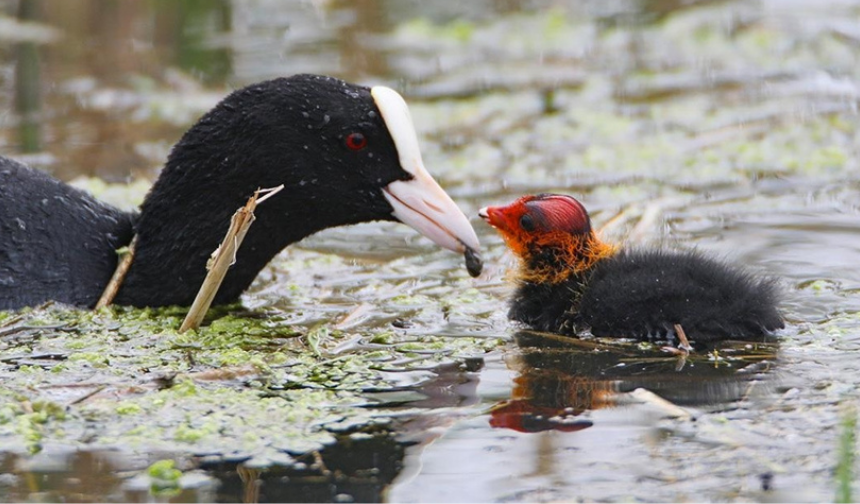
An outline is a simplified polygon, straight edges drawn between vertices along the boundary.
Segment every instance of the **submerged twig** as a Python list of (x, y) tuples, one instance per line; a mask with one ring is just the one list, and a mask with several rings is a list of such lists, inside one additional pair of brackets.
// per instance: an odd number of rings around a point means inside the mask
[(23, 314), (19, 314), (5, 320), (1, 323), (0, 324), (0, 328), (6, 328), (23, 320), (24, 316)]
[(109, 386), (107, 385), (100, 385), (93, 390), (78, 398), (68, 403), (67, 407), (82, 403), (92, 397), (98, 394), (104, 390)]
[(230, 267), (235, 261), (236, 254), (248, 230), (255, 219), (254, 212), (256, 206), (283, 189), (283, 185), (273, 188), (257, 190), (244, 206), (236, 211), (231, 219), (230, 227), (220, 245), (213, 253), (207, 266), (208, 272), (188, 313), (179, 330), (180, 333), (199, 327)]
[(248, 467), (240, 463), (236, 468), (236, 472), (240, 477), (244, 490), (244, 498), (243, 502), (259, 502), (259, 496), (262, 483), (259, 477), (260, 477), (261, 471), (260, 470)]
[(252, 377), (262, 375), (261, 371), (254, 365), (247, 365), (243, 366), (237, 366), (214, 369), (190, 373), (178, 374), (172, 378), (175, 380), (186, 378), (195, 381), (226, 381), (239, 379), (245, 377)]
[(68, 322), (59, 324), (42, 326), (25, 324), (9, 327), (0, 328), (0, 338), (2, 338), (16, 334), (24, 331), (31, 330), (63, 329), (69, 326)]
[(134, 256), (137, 239), (138, 239), (136, 234), (128, 246), (118, 251), (120, 257), (113, 275), (105, 288), (102, 295), (96, 304), (94, 308), (99, 309), (110, 305), (118, 292), (127, 273), (131, 266)]
[(363, 302), (359, 305), (351, 312), (334, 325), (334, 328), (338, 330), (343, 330), (354, 326), (360, 323), (369, 316), (374, 307), (372, 304)]
[(680, 324), (674, 324), (674, 328), (677, 336), (680, 342), (678, 347), (688, 353), (693, 350), (692, 346), (691, 346), (683, 328)]
[[(587, 351), (607, 351), (619, 355), (636, 356), (640, 353), (635, 347), (636, 344), (625, 340), (609, 338), (589, 339), (585, 339), (575, 336), (570, 336), (547, 332), (538, 331), (528, 329), (520, 331), (515, 335), (519, 346), (524, 349), (533, 348), (543, 351), (549, 348), (556, 348)], [(544, 340), (538, 344), (524, 344), (518, 339), (522, 336), (535, 337)]]
[(659, 396), (650, 390), (642, 388), (638, 388), (628, 393), (629, 397), (637, 401), (654, 406), (663, 413), (665, 418), (671, 418), (683, 420), (693, 420), (695, 417), (691, 412)]

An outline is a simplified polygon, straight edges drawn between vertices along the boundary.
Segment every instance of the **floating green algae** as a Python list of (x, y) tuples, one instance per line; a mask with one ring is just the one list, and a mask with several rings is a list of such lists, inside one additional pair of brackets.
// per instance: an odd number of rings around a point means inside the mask
[(175, 462), (172, 460), (161, 460), (152, 464), (147, 470), (147, 474), (151, 480), (150, 493), (155, 496), (169, 497), (177, 495), (180, 490), (179, 481), (182, 475), (181, 471), (175, 468)]
[[(858, 350), (856, 213), (858, 188), (856, 90), (858, 78), (857, 34), (843, 20), (856, 18), (856, 8), (842, 2), (794, 5), (697, 2), (672, 5), (646, 22), (623, 1), (619, 6), (590, 4), (437, 22), (417, 18), (386, 33), (340, 30), (361, 58), (384, 52), (383, 70), (363, 66), (352, 76), (371, 83), (390, 82), (408, 97), (427, 166), (472, 219), (485, 247), (488, 274), (474, 283), (464, 282), (460, 260), (440, 252), (403, 225), (376, 224), (328, 232), (292, 247), (265, 270), (243, 303), (252, 310), (212, 315), (208, 328), (196, 334), (174, 334), (182, 314), (154, 313), (142, 330), (136, 317), (150, 318), (149, 312), (123, 312), (121, 323), (104, 314), (88, 329), (74, 323), (54, 331), (23, 331), (0, 342), (0, 372), (19, 393), (3, 397), (0, 420), (20, 430), (2, 439), (37, 450), (56, 442), (135, 444), (141, 452), (150, 444), (192, 453), (207, 449), (255, 454), (254, 463), (286, 460), (266, 421), (292, 432), (285, 417), (308, 429), (298, 435), (314, 448), (328, 442), (335, 427), (381, 421), (357, 406), (377, 399), (367, 388), (395, 389), (390, 371), (420, 383), (426, 376), (412, 371), (499, 349), (496, 338), (513, 330), (504, 319), (504, 269), (511, 261), (498, 237), (474, 216), (478, 208), (534, 191), (568, 192), (582, 198), (600, 226), (617, 211), (627, 212), (621, 230), (630, 230), (650, 204), (661, 209), (648, 229), (655, 242), (717, 253), (784, 278), (789, 329), (781, 338), (781, 368), (753, 388), (771, 388), (764, 403), (747, 400), (725, 412), (702, 415), (696, 425), (660, 425), (616, 451), (601, 438), (596, 463), (590, 465), (588, 446), (572, 447), (582, 471), (559, 471), (552, 482), (529, 492), (527, 477), (514, 488), (483, 493), (483, 500), (688, 500), (694, 497), (721, 500), (831, 499), (838, 417), (832, 405), (857, 388), (853, 353)], [(166, 97), (163, 109), (146, 98), (147, 82), (136, 82), (138, 98), (121, 116), (157, 120), (189, 107)], [(523, 461), (487, 443), (480, 455), (515, 470)], [(91, 417), (96, 428), (115, 421), (122, 428), (91, 440), (77, 426)], [(35, 412), (29, 405), (38, 396), (64, 408), (65, 418)], [(757, 493), (759, 473), (775, 474), (776, 496)], [(93, 89), (80, 97), (95, 108), (109, 95)], [(243, 424), (230, 409), (254, 411), (271, 410)], [(135, 145), (166, 154), (170, 141)], [(842, 227), (841, 240), (827, 241), (827, 226)], [(228, 438), (220, 446), (211, 432), (223, 425)], [(34, 314), (28, 324), (54, 325), (55, 312), (40, 322)], [(493, 475), (469, 474), (469, 483), (492, 481)], [(268, 327), (252, 320), (268, 312), (275, 316)], [(712, 364), (723, 368), (728, 356), (720, 352)], [(558, 449), (558, 468), (572, 460)], [(638, 480), (635, 488), (621, 484), (632, 476)], [(322, 71), (357, 71), (323, 66)], [(841, 255), (847, 264), (829, 264)]]
[[(52, 442), (91, 448), (118, 446), (145, 453), (160, 451), (191, 455), (215, 455), (234, 459), (281, 460), (286, 453), (300, 454), (333, 443), (336, 437), (326, 428), (345, 422), (365, 426), (382, 421), (370, 410), (358, 407), (373, 402), (362, 391), (401, 387), (381, 370), (424, 368), (494, 349), (502, 340), (481, 338), (409, 337), (379, 330), (356, 335), (348, 351), (338, 351), (342, 332), (332, 331), (337, 337), (315, 339), (314, 334), (329, 334), (327, 326), (308, 330), (286, 324), (276, 315), (251, 312), (237, 307), (219, 307), (208, 318), (208, 324), (196, 332), (176, 333), (185, 310), (111, 308), (93, 312), (51, 307), (23, 310), (17, 319), (7, 319), (3, 329), (6, 336), (0, 344), (0, 378), (5, 383), (0, 395), (0, 437), (5, 445), (36, 453)], [(405, 362), (397, 360), (405, 352), (418, 358)]]

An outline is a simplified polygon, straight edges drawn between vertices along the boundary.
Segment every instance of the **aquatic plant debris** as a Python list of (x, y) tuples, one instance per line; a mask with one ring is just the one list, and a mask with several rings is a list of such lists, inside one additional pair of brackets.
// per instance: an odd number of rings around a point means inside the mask
[[(392, 382), (383, 371), (425, 369), (489, 350), (503, 342), (484, 338), (400, 338), (389, 331), (386, 345), (372, 333), (361, 336), (348, 353), (334, 354), (333, 342), (320, 342), (317, 353), (309, 352), (298, 331), (272, 316), (263, 317), (236, 307), (218, 307), (208, 326), (181, 335), (176, 331), (184, 311), (180, 309), (142, 310), (115, 307), (92, 312), (50, 306), (4, 315), (0, 345), (0, 441), (7, 450), (35, 453), (54, 443), (90, 448), (119, 446), (141, 453), (164, 452), (189, 455), (214, 455), (233, 460), (252, 459), (259, 463), (286, 463), (290, 456), (316, 450), (334, 441), (335, 435), (327, 429), (348, 422), (356, 426), (386, 423), (385, 417), (359, 406), (374, 402), (363, 395), (364, 390), (400, 389), (402, 381)], [(445, 339), (461, 339), (458, 344), (439, 343)], [(405, 351), (411, 358), (406, 362), (399, 358)], [(415, 386), (427, 378), (416, 377)]]
[(147, 470), (147, 474), (151, 480), (150, 487), (150, 493), (155, 496), (168, 497), (177, 495), (180, 489), (179, 485), (179, 481), (183, 473), (175, 467), (175, 461), (171, 460), (161, 460), (152, 464)]
[[(238, 38), (215, 33), (215, 44), (242, 56), (229, 83), (246, 83), (303, 70), (398, 86), (409, 101), (426, 164), (466, 213), (530, 192), (566, 192), (588, 201), (596, 228), (621, 214), (606, 238), (624, 239), (644, 220), (651, 225), (637, 230), (644, 242), (675, 248), (699, 248), (783, 278), (788, 326), (775, 349), (726, 350), (691, 355), (683, 371), (753, 374), (734, 400), (697, 412), (697, 422), (632, 418), (632, 410), (584, 412), (593, 426), (581, 433), (542, 437), (552, 458), (523, 460), (522, 453), (538, 436), (489, 436), (486, 417), (468, 415), (449, 426), (451, 452), (441, 439), (408, 463), (425, 471), (389, 487), (388, 500), (465, 498), (472, 487), (478, 501), (683, 501), (833, 500), (844, 405), (856, 403), (860, 377), (855, 368), (860, 347), (860, 290), (857, 197), (860, 181), (857, 102), (860, 62), (857, 2), (570, 2), (498, 8), (462, 3), (462, 14), (444, 16), (436, 9), (388, 9), (382, 25), (365, 23), (372, 4), (249, 1), (244, 8), (260, 14)], [(83, 413), (92, 410), (97, 428), (114, 421), (132, 430), (140, 454), (160, 435), (188, 453), (205, 448), (218, 421), (229, 425), (227, 440), (211, 449), (229, 451), (239, 445), (240, 421), (220, 409), (212, 425), (200, 416), (220, 393), (237, 409), (257, 407), (259, 399), (279, 417), (293, 411), (308, 428), (308, 446), (327, 442), (333, 428), (386, 419), (348, 404), (370, 404), (378, 396), (361, 388), (381, 376), (389, 397), (413, 399), (432, 374), (423, 364), (453, 362), (463, 355), (486, 357), (490, 372), (475, 372), (491, 404), (511, 393), (503, 378), (507, 364), (531, 352), (494, 343), (515, 331), (504, 317), (505, 272), (511, 261), (490, 230), (476, 225), (486, 263), (481, 278), (469, 280), (459, 258), (436, 250), (402, 225), (376, 223), (327, 231), (291, 247), (263, 272), (234, 318), (219, 311), (201, 333), (182, 338), (170, 332), (184, 313), (162, 313), (166, 327), (128, 333), (141, 341), (127, 348), (122, 327), (145, 312), (102, 315), (92, 332), (64, 333), (79, 326), (55, 313), (45, 315), (43, 336), (26, 326), (40, 323), (36, 314), (0, 313), (0, 375), (16, 392), (0, 392), (0, 430), (6, 449), (43, 451), (71, 439), (80, 444)], [(87, 78), (58, 83), (57, 93), (45, 93), (45, 110), (70, 121), (51, 122), (53, 158), (39, 164), (91, 174), (94, 157), (74, 110), (81, 103), (86, 119), (125, 133), (115, 145), (132, 145), (141, 170), (159, 166), (183, 129), (227, 92), (172, 85), (176, 72), (168, 68), (166, 78), (135, 76), (132, 87), (105, 87), (105, 79)], [(674, 359), (645, 346), (613, 370), (670, 368)], [(186, 417), (170, 418), (137, 436), (133, 430), (163, 413), (152, 401), (180, 404), (183, 390), (194, 403)], [(248, 444), (256, 463), (290, 463), (291, 457), (264, 440)], [(5, 145), (18, 145), (18, 122), (8, 120), (0, 133)], [(131, 201), (122, 187), (99, 192), (123, 205)], [(13, 110), (12, 93), (0, 94), (4, 110)], [(655, 201), (660, 210), (655, 219), (641, 219)], [(130, 384), (111, 400), (113, 382)], [(272, 426), (260, 425), (261, 439), (274, 435)], [(359, 314), (341, 329), (336, 324), (353, 312)], [(318, 9), (335, 11), (319, 24)], [(272, 315), (271, 325), (247, 320)], [(709, 394), (714, 382), (695, 380)], [(325, 415), (346, 412), (341, 424)], [(149, 183), (137, 182), (139, 200)], [(273, 45), (271, 33), (286, 33)], [(536, 474), (532, 460), (548, 474)]]
[[(236, 210), (231, 218), (230, 225), (225, 236), (219, 245), (213, 252), (207, 264), (208, 272), (179, 330), (180, 334), (190, 329), (198, 329), (214, 299), (227, 271), (236, 261), (236, 255), (245, 235), (255, 220), (254, 210), (258, 204), (275, 195), (284, 188), (282, 184), (276, 187), (263, 189), (257, 189), (244, 206)], [(95, 308), (106, 306), (100, 301)], [(132, 248), (137, 237), (132, 240)]]

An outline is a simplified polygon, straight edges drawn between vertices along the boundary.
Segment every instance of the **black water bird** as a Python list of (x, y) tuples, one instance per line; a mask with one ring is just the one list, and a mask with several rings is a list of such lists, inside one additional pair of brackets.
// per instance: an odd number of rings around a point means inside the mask
[(400, 221), (411, 226), (441, 246), (467, 255), (471, 273), (480, 271), (479, 242), (466, 217), (424, 168), (409, 110), (400, 95), (387, 87), (360, 87), (331, 77), (300, 75), (259, 83), (234, 91), (190, 128), (173, 148), (163, 169), (137, 213), (125, 213), (42, 173), (7, 158), (0, 157), (0, 309), (14, 309), (51, 300), (86, 307), (94, 305), (116, 267), (118, 250), (137, 236), (136, 256), (114, 303), (138, 306), (190, 305), (206, 273), (205, 264), (227, 230), (231, 216), (257, 189), (285, 185), (284, 190), (256, 208), (256, 218), (214, 302), (235, 302), (260, 271), (284, 247), (325, 228), (376, 220)]
[(693, 251), (678, 252), (656, 249), (622, 249), (601, 241), (593, 232), (587, 211), (579, 201), (566, 195), (542, 194), (523, 197), (506, 206), (492, 206), (481, 209), (479, 215), (498, 230), (519, 260), (518, 286), (510, 302), (509, 318), (524, 323), (536, 330), (572, 335), (589, 329), (594, 336), (634, 338), (644, 340), (674, 340), (679, 326), (690, 339), (705, 342), (727, 339), (755, 340), (764, 338), (785, 325), (777, 307), (778, 289), (775, 281)]

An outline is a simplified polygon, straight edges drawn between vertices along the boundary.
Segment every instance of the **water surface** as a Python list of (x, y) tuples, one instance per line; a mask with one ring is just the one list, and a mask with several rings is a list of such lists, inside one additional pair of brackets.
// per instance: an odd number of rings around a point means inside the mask
[[(13, 427), (3, 432), (10, 446), (0, 457), (2, 499), (146, 501), (154, 490), (144, 469), (157, 459), (176, 459), (185, 474), (177, 500), (451, 502), (455, 501), (832, 500), (841, 414), (856, 404), (860, 259), (858, 140), (859, 3), (850, 1), (679, 2), (669, 1), (577, 2), (264, 1), (44, 2), (0, 1), (0, 146), (4, 155), (14, 156), (70, 181), (82, 176), (132, 183), (131, 197), (113, 187), (100, 196), (126, 204), (140, 198), (179, 135), (231, 88), (277, 76), (308, 71), (397, 88), (409, 100), (428, 168), (471, 217), (485, 247), (486, 273), (472, 281), (460, 260), (400, 225), (372, 224), (329, 230), (288, 249), (273, 262), (243, 299), (247, 317), (271, 317), (279, 344), (310, 356), (311, 368), (332, 373), (313, 382), (334, 394), (325, 429), (309, 426), (304, 450), (270, 432), (302, 424), (280, 403), (248, 433), (191, 439), (205, 415), (192, 408), (184, 438), (171, 415), (160, 420), (164, 444), (133, 444), (109, 428), (135, 419), (115, 412), (149, 407), (124, 394), (86, 399), (70, 383), (107, 383), (116, 390), (149, 376), (131, 356), (148, 353), (131, 344), (107, 366), (67, 364), (91, 357), (62, 343), (88, 334), (18, 332), (0, 348), (4, 384), (63, 406), (69, 419), (50, 419), (36, 455)], [(521, 331), (505, 319), (506, 270), (514, 264), (497, 235), (476, 218), (477, 208), (542, 191), (566, 192), (584, 200), (598, 228), (623, 211), (604, 235), (639, 245), (701, 250), (781, 278), (787, 327), (775, 344), (721, 346), (682, 362), (655, 349), (585, 341), (585, 346)], [(268, 386), (240, 376), (225, 382), (237, 417), (249, 403), (238, 397), (248, 390), (275, 394), (301, 371), (286, 366)], [(374, 369), (320, 368), (325, 359), (384, 352)], [(23, 381), (22, 366), (45, 371), (58, 361), (68, 370)], [(227, 357), (206, 347), (213, 357), (191, 371), (229, 367)], [(268, 356), (257, 339), (244, 351)], [(107, 337), (123, 330), (97, 320)], [(45, 356), (51, 343), (62, 349), (53, 361)], [(308, 334), (322, 337), (317, 358)], [(168, 366), (152, 358), (149, 373)], [(319, 328), (339, 329), (336, 340)], [(7, 427), (17, 417), (0, 412)]]

